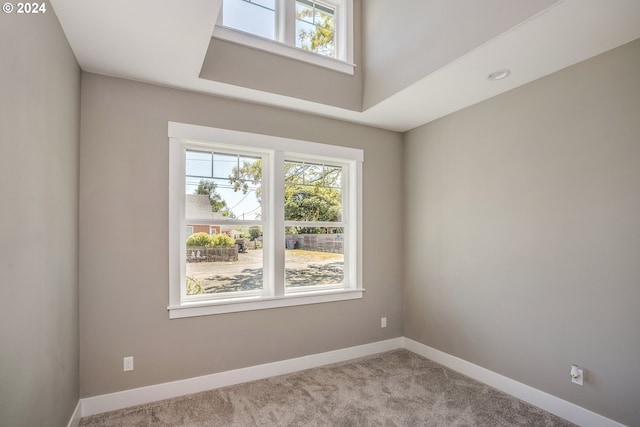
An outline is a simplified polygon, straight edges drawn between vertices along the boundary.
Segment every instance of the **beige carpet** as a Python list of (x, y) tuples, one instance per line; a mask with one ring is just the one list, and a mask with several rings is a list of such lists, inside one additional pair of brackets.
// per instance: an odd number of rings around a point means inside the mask
[(573, 424), (406, 350), (396, 350), (364, 358), (276, 377), (223, 388), (83, 418), (79, 426), (173, 426), (366, 426), (569, 426)]

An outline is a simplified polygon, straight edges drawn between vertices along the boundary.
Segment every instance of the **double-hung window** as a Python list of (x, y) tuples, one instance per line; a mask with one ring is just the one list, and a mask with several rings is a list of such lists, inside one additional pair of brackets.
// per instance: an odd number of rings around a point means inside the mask
[(213, 36), (304, 61), (353, 75), (353, 0), (223, 0), (222, 8)]
[(362, 297), (361, 268), (361, 186), (362, 150), (275, 137), (170, 122), (169, 126), (170, 162), (169, 220), (170, 268), (170, 317), (175, 318), (336, 301)]

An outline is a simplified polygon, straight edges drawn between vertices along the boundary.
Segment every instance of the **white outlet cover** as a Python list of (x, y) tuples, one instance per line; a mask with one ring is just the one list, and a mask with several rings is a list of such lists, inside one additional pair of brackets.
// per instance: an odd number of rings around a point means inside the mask
[(133, 356), (128, 356), (130, 357), (124, 357), (123, 362), (123, 371), (130, 371), (134, 370), (134, 365)]
[(578, 374), (579, 374), (577, 378), (571, 378), (572, 383), (583, 386), (584, 376), (584, 370), (579, 368), (578, 370)]

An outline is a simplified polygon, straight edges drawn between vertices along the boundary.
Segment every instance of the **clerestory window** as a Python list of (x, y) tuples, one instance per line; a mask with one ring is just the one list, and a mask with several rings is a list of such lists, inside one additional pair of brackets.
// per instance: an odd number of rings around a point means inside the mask
[(347, 73), (353, 74), (353, 0), (329, 0), (325, 1), (303, 0), (223, 0), (222, 9), (213, 36), (247, 45)]
[(176, 318), (362, 298), (361, 269), (361, 166), (364, 152), (355, 149), (247, 133), (175, 123), (169, 123), (170, 149), (170, 318)]
[(222, 25), (231, 28), (262, 37), (273, 40), (277, 40), (277, 34), (276, 30), (277, 26), (276, 0), (224, 0), (222, 8)]
[(295, 33), (296, 47), (330, 57), (336, 57), (335, 36), (335, 6), (307, 0), (298, 0), (296, 3), (296, 12)]

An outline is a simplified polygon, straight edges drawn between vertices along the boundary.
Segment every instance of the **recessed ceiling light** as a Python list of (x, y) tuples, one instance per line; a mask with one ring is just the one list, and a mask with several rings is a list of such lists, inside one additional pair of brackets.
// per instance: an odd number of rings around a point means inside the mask
[(505, 69), (498, 70), (491, 73), (487, 76), (487, 79), (493, 81), (501, 80), (505, 78), (510, 75), (511, 71), (510, 70), (505, 68)]

